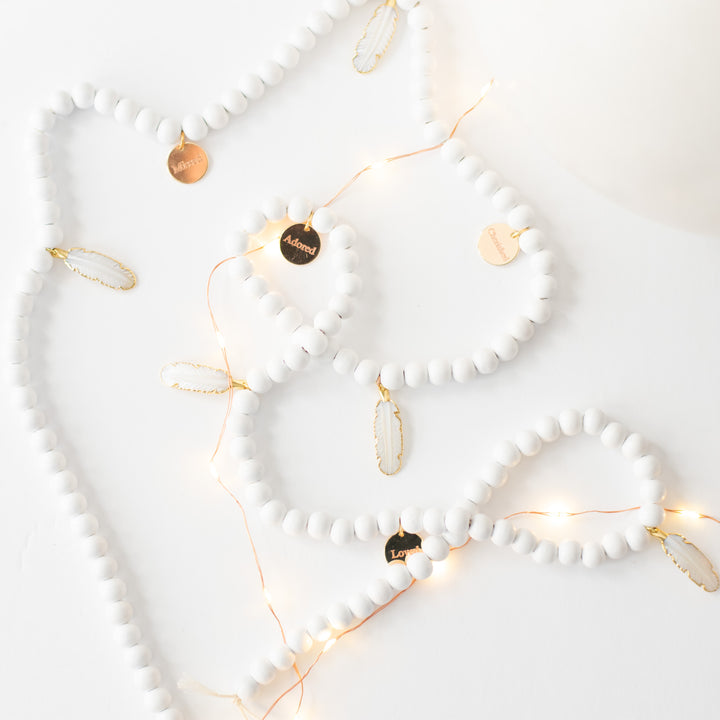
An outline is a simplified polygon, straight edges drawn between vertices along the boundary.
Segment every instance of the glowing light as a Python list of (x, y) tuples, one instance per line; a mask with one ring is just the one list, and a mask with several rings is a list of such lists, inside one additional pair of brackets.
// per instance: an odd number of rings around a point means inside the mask
[(217, 481), (219, 478), (219, 472), (213, 460), (212, 462), (212, 459), (209, 463), (209, 471), (212, 478)]
[(376, 170), (388, 164), (390, 161), (386, 159), (378, 161), (377, 161), (370, 164), (369, 168), (372, 170)]
[(547, 517), (556, 520), (562, 520), (571, 517), (571, 515), (565, 508), (557, 507), (544, 513)]
[(322, 651), (324, 653), (328, 652), (331, 647), (337, 642), (337, 638), (330, 638), (325, 644)]
[(267, 603), (270, 604), (272, 603), (272, 598), (270, 593), (267, 587), (263, 587), (263, 594)]
[(216, 335), (217, 341), (221, 349), (224, 350), (226, 349), (226, 345), (224, 337), (220, 332), (221, 331), (216, 331)]
[(492, 87), (494, 83), (494, 78), (492, 78), (481, 90), (480, 96), (482, 100), (483, 99), (484, 99)]
[(317, 637), (317, 640), (321, 642), (328, 640), (328, 642), (331, 642), (327, 639), (329, 638), (331, 633), (329, 629), (326, 629), (319, 633)]
[(700, 519), (701, 515), (697, 512), (692, 510), (682, 509), (684, 510), (680, 510), (678, 514), (683, 517), (685, 517), (696, 520)]

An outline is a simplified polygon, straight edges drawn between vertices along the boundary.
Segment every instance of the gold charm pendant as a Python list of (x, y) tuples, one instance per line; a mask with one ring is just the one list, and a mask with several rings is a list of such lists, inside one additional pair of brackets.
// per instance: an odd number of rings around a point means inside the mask
[(403, 434), (402, 421), (398, 406), (391, 400), (389, 392), (377, 379), (377, 385), (382, 398), (376, 403), (374, 422), (374, 431), (376, 455), (380, 471), (387, 475), (392, 475), (398, 472), (402, 466), (403, 446)]
[(655, 538), (659, 539), (665, 553), (682, 572), (699, 587), (708, 592), (716, 592), (720, 587), (720, 579), (709, 558), (692, 543), (687, 540), (682, 534), (669, 534), (656, 527), (646, 527), (647, 531)]
[(378, 7), (365, 29), (363, 35), (357, 45), (353, 59), (353, 64), (357, 72), (364, 74), (372, 71), (386, 51), (394, 35), (398, 20), (398, 10), (396, 6), (396, 0), (389, 0)]
[(206, 153), (199, 145), (192, 143), (186, 141), (184, 131), (181, 135), (180, 143), (170, 152), (168, 159), (168, 168), (171, 175), (177, 180), (185, 184), (191, 184), (200, 180), (205, 174), (208, 168), (208, 159)]
[(67, 267), (82, 276), (112, 289), (128, 290), (134, 287), (136, 283), (136, 276), (131, 270), (115, 259), (100, 253), (82, 248), (75, 247), (68, 250), (56, 248), (47, 248), (48, 252), (55, 258), (61, 259)]
[(422, 541), (421, 537), (417, 534), (404, 532), (401, 527), (398, 533), (391, 536), (387, 541), (385, 547), (385, 558), (387, 563), (390, 564), (397, 562), (405, 563), (408, 556), (421, 551)]
[(516, 230), (505, 224), (497, 223), (486, 227), (482, 232), (478, 244), (478, 250), (485, 261), (496, 266), (500, 266), (510, 263), (517, 255), (519, 251), (519, 236), (528, 229)]
[(300, 265), (308, 264), (317, 258), (320, 250), (321, 243), (319, 235), (315, 229), (308, 222), (295, 224), (287, 228), (282, 234), (280, 238), (280, 249), (283, 256), (287, 261), (293, 264)]

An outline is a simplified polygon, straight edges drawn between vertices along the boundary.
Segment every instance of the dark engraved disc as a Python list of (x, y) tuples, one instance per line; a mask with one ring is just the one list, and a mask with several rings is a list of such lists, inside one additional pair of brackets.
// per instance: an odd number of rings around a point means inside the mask
[(285, 259), (294, 264), (301, 265), (307, 264), (315, 259), (319, 253), (321, 243), (319, 236), (315, 229), (303, 223), (299, 223), (291, 226), (284, 231), (280, 239), (280, 249)]
[(397, 533), (389, 538), (385, 546), (385, 558), (388, 563), (399, 562), (405, 563), (408, 555), (421, 551), (421, 547), (422, 541), (421, 537), (413, 533), (404, 532), (402, 533)]

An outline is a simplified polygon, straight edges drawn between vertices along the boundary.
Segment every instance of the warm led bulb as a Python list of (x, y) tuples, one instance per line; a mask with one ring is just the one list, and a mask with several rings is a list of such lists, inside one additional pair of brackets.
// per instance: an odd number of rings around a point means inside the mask
[(218, 480), (219, 478), (219, 473), (214, 461), (211, 460), (209, 464), (209, 471), (211, 476), (214, 480)]
[(267, 587), (263, 587), (263, 594), (267, 603), (270, 604), (272, 601), (271, 595)]
[(700, 519), (701, 515), (697, 512), (692, 510), (681, 510), (679, 513), (681, 516), (696, 520)]
[(216, 331), (216, 335), (217, 341), (221, 349), (226, 349), (226, 345), (224, 337), (220, 332), (221, 331)]
[(329, 649), (337, 642), (337, 638), (330, 638), (325, 644), (322, 651), (324, 653), (328, 652)]

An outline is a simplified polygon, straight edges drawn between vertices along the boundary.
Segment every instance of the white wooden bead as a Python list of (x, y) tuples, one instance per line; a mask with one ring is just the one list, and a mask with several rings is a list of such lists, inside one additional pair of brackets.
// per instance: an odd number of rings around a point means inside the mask
[(353, 297), (359, 295), (362, 289), (362, 278), (358, 275), (354, 273), (341, 273), (336, 277), (335, 286), (338, 293), (344, 294)]
[(38, 228), (37, 235), (38, 241), (42, 243), (43, 247), (53, 246), (57, 246), (61, 244), (63, 239), (64, 234), (61, 228), (56, 225), (49, 225)]
[(309, 634), (304, 630), (291, 631), (287, 636), (287, 644), (290, 650), (297, 655), (301, 655), (309, 651), (313, 644), (313, 641)]
[(372, 515), (365, 514), (355, 519), (354, 524), (354, 530), (355, 534), (360, 541), (366, 542), (377, 536), (378, 528), (377, 519)]
[(133, 100), (129, 98), (121, 98), (118, 102), (114, 110), (114, 116), (117, 121), (122, 124), (134, 124), (136, 118), (140, 109), (139, 105)]
[(639, 459), (643, 454), (646, 447), (646, 441), (640, 434), (634, 433), (627, 437), (621, 448), (621, 452), (623, 456), (631, 460)]
[[(340, 225), (335, 227), (330, 231), (328, 239), (329, 245), (332, 250), (350, 250), (356, 239), (356, 233), (352, 228), (346, 225)], [(340, 257), (348, 256), (352, 258), (357, 258), (357, 254), (352, 251), (347, 253), (338, 253)], [(357, 259), (354, 263), (357, 264)]]
[(451, 366), (452, 370), (452, 375), (455, 381), (462, 383), (472, 380), (477, 374), (477, 370), (471, 358), (467, 357), (462, 357), (454, 359)]
[(228, 111), (219, 103), (213, 103), (204, 107), (202, 114), (203, 119), (209, 128), (217, 130), (226, 127), (230, 118)]
[(558, 547), (558, 559), (561, 564), (567, 566), (580, 562), (582, 551), (582, 547), (577, 541), (569, 540), (563, 540)]
[(319, 330), (309, 326), (302, 326), (291, 335), (291, 340), (304, 349), (312, 356), (319, 356), (327, 349), (328, 343), (328, 339), (326, 335)]
[(236, 687), (236, 693), (243, 701), (247, 701), (257, 694), (260, 686), (255, 679), (248, 675), (242, 678), (238, 683)]
[(495, 172), (490, 170), (486, 170), (478, 177), (474, 184), (476, 191), (482, 196), (492, 196), (500, 186), (500, 180), (499, 175)]
[(411, 533), (417, 533), (422, 531), (423, 521), (423, 510), (415, 506), (410, 506), (403, 510), (400, 515), (400, 523), (403, 529), (404, 530)]
[(665, 515), (665, 511), (661, 505), (654, 503), (645, 503), (640, 508), (638, 512), (639, 521), (646, 527), (659, 527), (663, 522)]
[(163, 118), (158, 125), (156, 134), (159, 142), (169, 145), (179, 143), (182, 129), (180, 122), (171, 118)]
[(57, 446), (58, 439), (56, 434), (50, 428), (44, 428), (38, 430), (32, 434), (31, 439), (32, 445), (38, 452), (43, 453), (47, 452), (53, 449)]
[(302, 324), (302, 315), (298, 309), (292, 306), (286, 306), (276, 317), (276, 323), (279, 329), (283, 332), (290, 334), (297, 330)]
[(464, 532), (454, 533), (447, 531), (443, 534), (443, 538), (447, 541), (451, 548), (455, 548), (463, 546), (467, 542), (469, 538), (469, 532), (467, 528)]
[(65, 495), (76, 490), (78, 485), (77, 477), (71, 471), (65, 470), (53, 475), (52, 482), (53, 486), (56, 492), (61, 495)]
[(418, 580), (423, 580), (428, 578), (432, 575), (434, 567), (432, 562), (428, 556), (423, 552), (417, 552), (412, 554), (407, 558), (406, 563), (407, 569), (414, 578)]
[(72, 90), (71, 94), (74, 104), (80, 109), (87, 109), (93, 106), (95, 95), (95, 88), (90, 84), (86, 82), (77, 84)]
[(318, 511), (310, 514), (307, 524), (307, 532), (310, 537), (317, 540), (321, 540), (326, 538), (329, 536), (332, 524), (332, 518), (325, 512)]
[(445, 515), (445, 526), (449, 532), (455, 535), (459, 535), (467, 533), (471, 519), (471, 513), (466, 507), (457, 506), (447, 511)]
[(529, 554), (535, 549), (537, 541), (535, 535), (530, 531), (525, 528), (522, 528), (518, 530), (512, 543), (512, 549), (519, 554)]
[(508, 334), (505, 334), (494, 337), (490, 344), (491, 349), (498, 357), (501, 361), (508, 361), (513, 359), (518, 354), (519, 348), (519, 344), (515, 338)]
[(623, 425), (617, 422), (610, 422), (603, 430), (600, 436), (600, 440), (604, 446), (610, 449), (619, 449), (627, 437), (627, 430)]
[(473, 182), (475, 182), (483, 170), (483, 164), (480, 158), (474, 155), (468, 155), (459, 161), (457, 167), (458, 175), (463, 179)]
[(410, 572), (404, 563), (396, 562), (389, 565), (386, 570), (386, 579), (395, 591), (402, 591), (408, 588), (412, 582), (413, 578)]
[(481, 541), (489, 539), (491, 536), (494, 528), (493, 521), (486, 515), (482, 513), (477, 513), (472, 516), (469, 532), (471, 538), (477, 541)]
[(399, 513), (393, 510), (386, 509), (379, 512), (377, 516), (379, 532), (383, 536), (388, 537), (394, 534), (398, 531), (400, 522), (399, 517)]
[(184, 117), (182, 123), (182, 129), (188, 139), (192, 141), (199, 141), (203, 139), (207, 136), (209, 128), (205, 120), (198, 114), (192, 114)]
[(258, 99), (264, 94), (265, 86), (260, 77), (255, 74), (248, 73), (241, 76), (238, 82), (238, 87), (243, 94), (249, 99)]
[(234, 437), (230, 443), (230, 450), (233, 457), (239, 460), (246, 460), (255, 457), (256, 453), (256, 448), (255, 443), (250, 437)]
[(233, 115), (240, 115), (244, 113), (248, 106), (248, 101), (246, 96), (238, 89), (233, 88), (225, 91), (221, 96), (220, 100), (222, 105), (227, 111)]
[(506, 467), (498, 462), (491, 462), (482, 466), (479, 471), (479, 475), (483, 480), (487, 484), (492, 488), (497, 488), (502, 486), (507, 481), (508, 475)]
[[(50, 200), (55, 198), (57, 194), (57, 186), (49, 177), (41, 177), (35, 178), (32, 185), (34, 194), (39, 200)], [(32, 255), (33, 259), (42, 253), (48, 257), (52, 265), (52, 258), (44, 248), (37, 248)], [(34, 270), (38, 271), (33, 264), (31, 266)], [(46, 270), (41, 272), (48, 272)]]
[[(9, 382), (15, 387), (23, 387), (28, 385), (31, 379), (29, 368), (25, 365), (21, 364), (15, 364), (9, 366), (7, 370)], [(24, 320), (24, 318), (18, 318), (18, 320)]]
[(525, 342), (531, 339), (534, 335), (535, 327), (530, 319), (521, 315), (514, 318), (510, 325), (510, 334), (517, 342)]
[[(270, 525), (277, 526), (281, 524), (287, 512), (285, 505), (280, 500), (270, 500), (263, 504), (260, 509), (260, 514), (264, 522)], [(252, 485), (257, 485), (261, 483), (255, 483)], [(248, 486), (248, 490), (253, 486)]]
[(542, 539), (537, 544), (531, 555), (533, 559), (540, 564), (549, 564), (553, 562), (557, 555), (557, 547), (555, 543), (546, 539)]
[(61, 452), (57, 450), (53, 450), (44, 454), (40, 460), (42, 468), (49, 473), (56, 473), (66, 468), (67, 466), (67, 460), (65, 455)]
[(442, 158), (446, 161), (452, 164), (458, 163), (466, 156), (466, 145), (464, 141), (456, 137), (454, 137), (445, 142), (440, 152)]
[[(418, 3), (418, 0), (397, 0), (397, 5), (403, 10), (408, 11), (415, 7)], [(415, 33), (415, 35), (421, 34), (426, 35), (428, 34), (424, 31), (422, 29), (419, 33)], [(367, 0), (362, 0), (363, 4)], [(354, 4), (352, 0), (349, 1)]]
[[(265, 482), (261, 481), (254, 483), (250, 483), (245, 489), (245, 497), (250, 505), (254, 507), (263, 508), (272, 500), (272, 488)], [(277, 508), (273, 508), (273, 512), (277, 510)], [(282, 521), (285, 517), (285, 513), (283, 515)]]
[(322, 332), (326, 335), (331, 336), (335, 335), (340, 331), (342, 324), (342, 318), (335, 312), (331, 310), (324, 310), (316, 314), (313, 324), (316, 329)]
[(429, 98), (425, 98), (417, 101), (414, 105), (414, 111), (413, 113), (416, 120), (421, 123), (427, 123), (433, 121), (436, 116), (435, 106), (433, 100)]
[[(34, 298), (24, 293), (17, 293), (14, 297), (15, 302), (14, 309), (15, 313), (20, 316), (25, 317), (29, 316), (32, 312), (34, 304)], [(27, 346), (24, 344), (16, 346), (20, 355), (24, 353), (27, 358)], [(23, 359), (16, 360), (13, 362), (21, 362)]]
[(657, 478), (661, 475), (662, 467), (660, 461), (656, 456), (648, 454), (640, 457), (633, 462), (633, 470), (636, 476), (642, 479), (648, 479)]
[(148, 665), (152, 657), (152, 653), (150, 649), (142, 643), (129, 648), (126, 652), (125, 657), (128, 664), (131, 668), (140, 668)]
[(280, 64), (273, 60), (266, 60), (260, 64), (258, 71), (258, 75), (262, 81), (267, 86), (274, 86), (278, 84), (282, 81), (284, 74), (284, 69)]
[(337, 545), (344, 545), (350, 542), (354, 537), (354, 528), (353, 524), (350, 520), (343, 518), (337, 518), (332, 524), (330, 531), (330, 538), (333, 543)]
[(439, 508), (429, 508), (424, 511), (423, 516), (423, 530), (429, 535), (440, 536), (446, 530), (445, 523), (445, 513)]
[(354, 350), (347, 348), (341, 348), (336, 355), (333, 361), (333, 368), (338, 374), (343, 375), (354, 373), (358, 363), (358, 357)]
[(116, 574), (118, 567), (116, 560), (109, 556), (102, 556), (93, 563), (93, 568), (98, 579), (102, 580), (106, 580), (113, 577)]
[[(416, 73), (412, 79), (410, 85), (411, 96), (420, 99), (428, 99), (433, 97), (435, 90), (435, 84), (431, 76), (423, 74)], [(449, 151), (443, 156), (442, 153), (448, 143), (446, 142), (441, 150), (442, 157), (448, 162), (453, 163), (458, 161), (465, 155), (464, 144), (462, 144), (462, 153), (458, 154), (457, 149)], [(450, 143), (458, 138), (451, 138)], [(458, 140), (459, 144), (463, 142)]]
[(287, 203), (281, 198), (273, 196), (268, 198), (262, 202), (261, 207), (262, 213), (269, 222), (278, 222), (284, 218), (285, 218), (287, 211)]
[(443, 385), (449, 382), (452, 377), (452, 368), (449, 360), (442, 358), (437, 358), (429, 361), (428, 364), (428, 378), (431, 384), (436, 385)]
[(589, 568), (594, 568), (601, 564), (605, 557), (604, 551), (600, 543), (593, 541), (585, 543), (582, 548), (582, 553), (581, 557), (583, 565)]
[(647, 546), (649, 539), (649, 534), (642, 524), (635, 524), (628, 527), (625, 531), (625, 537), (630, 548), (634, 551), (641, 551)]
[(283, 360), (288, 367), (293, 371), (299, 371), (304, 369), (310, 363), (310, 355), (301, 347), (297, 345), (291, 345), (286, 348), (283, 356)]
[(100, 590), (101, 597), (106, 600), (112, 602), (119, 601), (126, 597), (127, 591), (125, 583), (118, 578), (112, 578), (101, 583)]
[(521, 461), (521, 452), (515, 444), (509, 441), (500, 441), (495, 447), (493, 451), (493, 457), (496, 462), (506, 467), (514, 467)]
[(183, 714), (178, 710), (171, 707), (157, 714), (157, 720), (185, 720)]
[(36, 215), (39, 222), (45, 224), (54, 224), (60, 219), (60, 207), (55, 201), (42, 201), (36, 204)]
[(250, 210), (243, 215), (242, 222), (243, 229), (250, 235), (255, 235), (261, 232), (265, 228), (267, 221), (264, 215), (258, 210)]
[(112, 115), (119, 100), (118, 93), (109, 88), (101, 88), (96, 91), (94, 99), (94, 106), (97, 112), (103, 115)]
[(390, 601), (394, 594), (392, 586), (384, 579), (378, 579), (372, 582), (371, 582), (367, 589), (367, 594), (372, 601), (379, 607), (384, 605)]
[(138, 627), (133, 624), (126, 624), (115, 628), (114, 635), (116, 640), (121, 647), (128, 648), (135, 646), (141, 641), (141, 633)]
[(341, 318), (346, 319), (352, 316), (353, 312), (353, 300), (348, 295), (342, 294), (337, 294), (330, 298), (330, 301), (327, 308), (337, 313)]
[(269, 378), (275, 383), (282, 383), (288, 380), (292, 373), (292, 370), (287, 366), (282, 358), (278, 357), (275, 357), (268, 360), (265, 367), (265, 370)]
[(533, 298), (526, 308), (526, 314), (529, 319), (536, 324), (544, 324), (549, 320), (552, 314), (552, 305), (550, 300), (545, 299)]
[(533, 278), (530, 285), (531, 291), (536, 297), (543, 299), (551, 298), (555, 295), (557, 288), (557, 281), (552, 275), (546, 274), (541, 274)]
[(242, 288), (245, 295), (249, 298), (257, 300), (268, 292), (268, 285), (264, 278), (256, 275), (249, 278), (243, 283)]
[(473, 363), (480, 374), (490, 374), (496, 371), (499, 364), (499, 358), (493, 351), (487, 348), (482, 348), (475, 351), (472, 356)]
[(117, 569), (117, 565), (113, 559), (105, 557), (108, 549), (108, 545), (107, 540), (102, 536), (97, 534), (87, 538), (83, 541), (82, 546), (85, 552), (90, 559), (96, 561), (92, 564), (96, 565), (107, 562), (111, 562), (115, 565), (111, 568), (109, 576), (101, 577), (101, 572), (95, 572), (100, 579), (106, 579), (114, 574)]
[(551, 273), (554, 268), (554, 254), (549, 250), (545, 249), (534, 253), (531, 257), (531, 263), (534, 270), (540, 273)]
[(346, 18), (350, 12), (350, 6), (347, 0), (324, 0), (323, 8), (331, 18), (337, 20)]
[(649, 478), (644, 480), (643, 479), (641, 492), (643, 497), (646, 502), (655, 503), (659, 503), (664, 500), (666, 493), (665, 485), (658, 478)]
[(231, 413), (228, 419), (228, 432), (233, 436), (248, 436), (252, 434), (254, 427), (254, 422), (252, 417), (239, 412), (231, 412)]
[(449, 132), (446, 126), (442, 123), (438, 121), (433, 121), (425, 125), (423, 130), (425, 141), (432, 145), (441, 143), (448, 137)]
[(98, 520), (92, 514), (84, 513), (72, 519), (72, 529), (79, 537), (84, 538), (91, 537), (97, 533), (99, 526)]
[(155, 666), (148, 666), (138, 669), (135, 673), (135, 683), (141, 690), (148, 691), (158, 688), (162, 680), (160, 671)]
[(300, 51), (304, 51), (306, 52), (312, 49), (316, 43), (316, 37), (307, 27), (301, 26), (292, 32), (289, 38), (290, 44)]
[(444, 538), (437, 536), (429, 536), (422, 540), (422, 550), (431, 561), (444, 561), (448, 556), (450, 551), (450, 547), (448, 543)]
[[(142, 108), (138, 113), (135, 119), (134, 126), (140, 133), (147, 134), (156, 134), (159, 125), (162, 118), (158, 113), (150, 108)], [(188, 134), (189, 139), (201, 139), (199, 138), (193, 138)]]
[(163, 688), (157, 688), (150, 691), (145, 694), (145, 705), (151, 712), (158, 713), (169, 708), (172, 701), (171, 696), (167, 690)]
[(522, 454), (529, 457), (537, 454), (542, 447), (542, 443), (541, 439), (537, 433), (533, 431), (526, 430), (519, 433), (515, 438), (515, 444)]
[(233, 397), (233, 411), (248, 415), (253, 415), (259, 410), (260, 404), (260, 399), (253, 391), (247, 390), (235, 390)]
[(492, 542), (496, 545), (501, 546), (509, 545), (513, 542), (515, 535), (515, 528), (510, 520), (504, 519), (499, 519), (495, 521), (491, 537)]
[(285, 533), (291, 536), (297, 536), (305, 532), (307, 526), (308, 518), (307, 514), (303, 511), (294, 507), (288, 511), (282, 523), (282, 528)]
[(578, 411), (573, 409), (561, 412), (558, 419), (560, 427), (564, 435), (569, 436), (573, 436), (579, 434), (583, 428), (583, 415)]
[(380, 372), (380, 381), (383, 386), (390, 390), (397, 390), (404, 386), (404, 376), (402, 367), (395, 363), (388, 363), (383, 365)]
[(491, 201), (495, 209), (500, 212), (507, 213), (518, 204), (519, 194), (514, 188), (506, 186), (497, 190), (493, 195)]
[(133, 618), (133, 609), (130, 603), (124, 600), (112, 603), (107, 608), (107, 614), (111, 623), (119, 625), (126, 624)]
[(535, 222), (535, 215), (532, 209), (528, 205), (520, 204), (511, 209), (508, 214), (508, 223), (512, 228), (523, 229), (532, 226)]
[(353, 613), (346, 603), (337, 602), (329, 607), (326, 614), (330, 625), (336, 630), (343, 630), (347, 628), (352, 624), (353, 618)]
[(527, 254), (532, 254), (541, 251), (544, 247), (544, 234), (539, 230), (535, 228), (531, 228), (531, 229), (521, 234), (519, 240), (520, 249)]
[(356, 619), (363, 620), (370, 616), (376, 608), (375, 604), (366, 593), (356, 593), (348, 599), (348, 606)]
[(628, 545), (625, 537), (615, 530), (604, 535), (601, 543), (604, 551), (608, 558), (613, 559), (619, 559), (625, 556), (628, 551)]
[(25, 410), (31, 409), (35, 407), (37, 403), (37, 395), (33, 388), (27, 387), (21, 387), (13, 390), (12, 397), (13, 403), (18, 409)]
[(314, 212), (311, 223), (313, 228), (320, 234), (326, 234), (331, 232), (335, 227), (337, 219), (334, 213), (329, 208), (321, 207)]
[(583, 414), (583, 430), (589, 435), (595, 436), (600, 435), (607, 425), (607, 419), (602, 411), (596, 408), (590, 408)]
[(273, 54), (273, 58), (283, 69), (288, 70), (296, 67), (299, 61), (300, 55), (299, 51), (296, 47), (289, 43), (284, 43), (275, 48)]
[(261, 462), (256, 459), (252, 459), (243, 461), (238, 464), (238, 476), (241, 481), (250, 484), (259, 482), (262, 478), (264, 473), (264, 468)]
[(408, 16), (407, 21), (409, 26), (414, 29), (425, 29), (431, 27), (434, 21), (434, 16), (432, 12), (429, 8), (421, 6), (416, 6), (408, 12)]
[(537, 433), (544, 442), (553, 442), (559, 438), (561, 433), (560, 425), (557, 419), (551, 416), (545, 416), (538, 421), (535, 428)]
[(321, 10), (311, 12), (307, 19), (306, 24), (313, 34), (317, 36), (323, 36), (329, 34), (333, 27), (333, 19), (325, 12)]
[(406, 383), (409, 387), (416, 388), (426, 384), (428, 381), (428, 369), (427, 364), (420, 362), (409, 362), (404, 369), (404, 378)]
[(294, 197), (289, 201), (288, 208), (288, 215), (289, 219), (296, 223), (303, 222), (307, 220), (313, 208), (307, 199), (300, 197)]
[(292, 667), (295, 661), (295, 654), (285, 645), (281, 645), (276, 648), (270, 653), (268, 658), (272, 665), (279, 671), (284, 671)]
[(247, 233), (237, 232), (231, 234), (226, 237), (226, 244), (230, 253), (236, 255), (228, 264), (228, 271), (232, 279), (238, 282), (243, 282), (249, 278), (253, 272), (253, 267), (248, 258), (241, 256), (247, 246)]
[(374, 360), (368, 359), (363, 359), (358, 364), (354, 372), (354, 379), (361, 385), (370, 385), (375, 384), (380, 372), (380, 367)]
[(29, 354), (28, 346), (26, 342), (22, 340), (10, 341), (8, 352), (8, 359), (11, 364), (19, 364), (24, 362), (28, 358)]
[(267, 685), (276, 677), (276, 669), (269, 660), (265, 658), (254, 660), (250, 668), (250, 676), (261, 685)]
[(488, 484), (479, 476), (470, 477), (465, 483), (463, 491), (466, 498), (476, 505), (488, 503), (492, 494), (492, 490)]
[(258, 308), (261, 314), (267, 317), (275, 317), (285, 306), (284, 298), (281, 294), (275, 291), (272, 291), (265, 294), (258, 302)]

